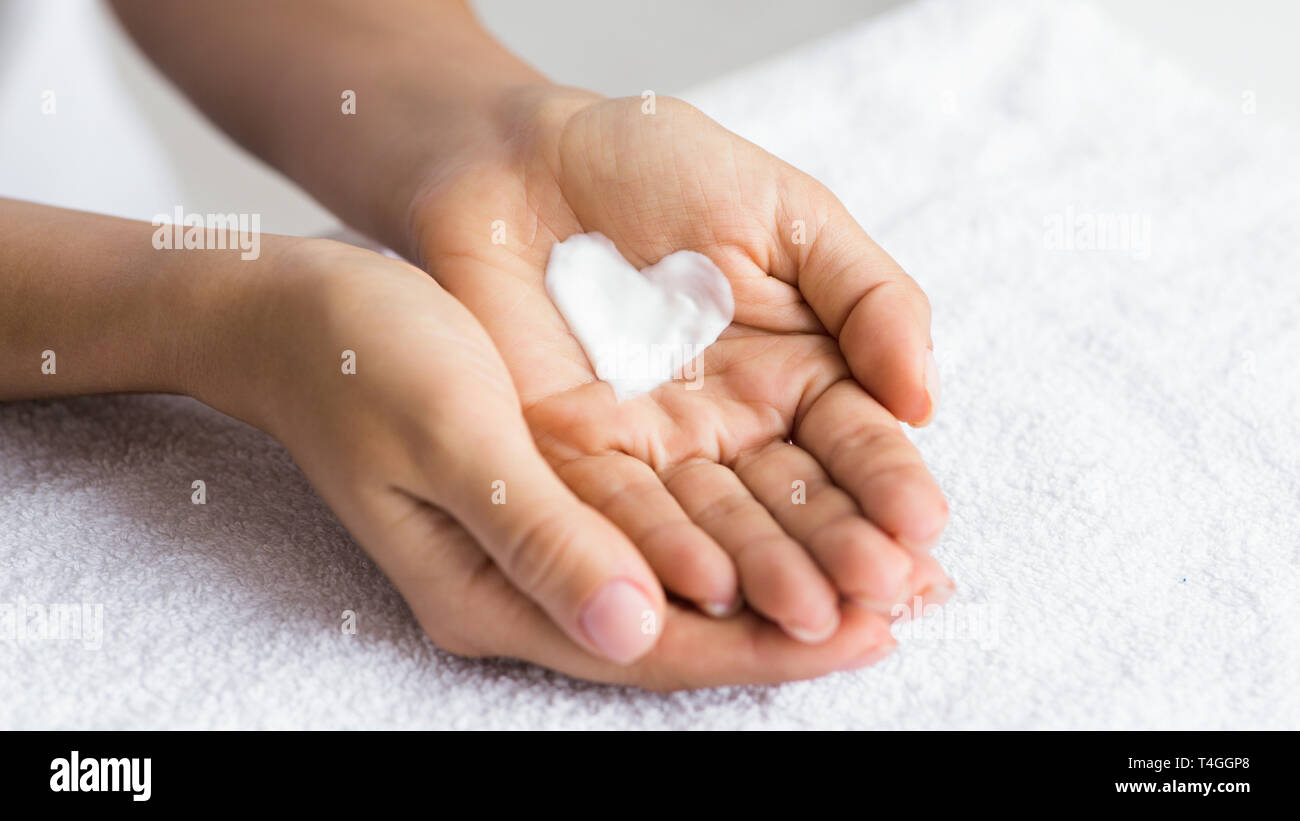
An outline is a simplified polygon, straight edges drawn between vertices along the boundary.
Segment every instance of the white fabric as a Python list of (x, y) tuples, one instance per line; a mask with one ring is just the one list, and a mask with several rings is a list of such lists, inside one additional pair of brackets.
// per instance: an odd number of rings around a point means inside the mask
[[(0, 641), (0, 727), (692, 727), (1015, 728), (1300, 727), (1300, 445), (1295, 408), (1300, 397), (1300, 178), (1296, 139), (1238, 100), (1209, 96), (1084, 7), (926, 0), (687, 95), (727, 125), (825, 181), (931, 295), (945, 392), (938, 422), (914, 436), (951, 500), (953, 521), (938, 552), (960, 587), (940, 634), (911, 635), (894, 657), (867, 671), (783, 686), (658, 695), (573, 681), (523, 664), (462, 661), (431, 648), (388, 583), (358, 551), (282, 450), (264, 435), (183, 398), (136, 396), (0, 405), (0, 602), (102, 603), (104, 640), (98, 651), (70, 641)], [(1099, 215), (1129, 215), (1107, 250), (1084, 250), (1082, 230)], [(341, 611), (357, 611), (357, 636), (340, 632)], [(207, 505), (190, 504), (192, 480), (207, 482)]]

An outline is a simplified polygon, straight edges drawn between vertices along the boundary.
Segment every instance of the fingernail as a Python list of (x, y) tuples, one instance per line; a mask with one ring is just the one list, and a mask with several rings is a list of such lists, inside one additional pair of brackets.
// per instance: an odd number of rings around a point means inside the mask
[(850, 662), (839, 668), (840, 673), (858, 670), (876, 663), (894, 652), (898, 646), (897, 642), (892, 641), (879, 647), (873, 648)]
[(901, 534), (897, 537), (900, 543), (909, 550), (916, 553), (930, 552), (939, 543), (947, 524), (946, 515), (941, 524), (927, 535), (920, 538), (910, 538)]
[(638, 587), (627, 580), (617, 579), (605, 584), (590, 597), (581, 612), (580, 624), (587, 637), (604, 656), (619, 664), (629, 664), (648, 651), (654, 644), (658, 635), (658, 616), (652, 603)]
[(832, 612), (832, 617), (827, 626), (820, 630), (814, 630), (792, 625), (782, 625), (783, 629), (796, 640), (808, 644), (819, 644), (824, 642), (832, 636), (837, 631), (840, 621), (838, 610)]
[(945, 582), (943, 582), (932, 585), (928, 588), (922, 594), (923, 601), (927, 604), (941, 605), (950, 600), (955, 593), (955, 584), (950, 579)]
[(743, 599), (739, 594), (730, 602), (704, 602), (700, 603), (701, 608), (710, 616), (714, 618), (728, 618), (738, 613), (743, 606)]
[(938, 364), (933, 350), (927, 350), (925, 357), (923, 376), (924, 386), (930, 402), (930, 408), (925, 418), (914, 425), (914, 427), (921, 427), (927, 425), (934, 418), (940, 399), (940, 382)]

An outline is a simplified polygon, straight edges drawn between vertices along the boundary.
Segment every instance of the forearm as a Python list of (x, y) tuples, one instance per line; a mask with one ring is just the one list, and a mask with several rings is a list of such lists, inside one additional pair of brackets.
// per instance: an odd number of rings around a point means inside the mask
[[(205, 113), (247, 148), (288, 175), (354, 227), (402, 251), (408, 251), (407, 210), (419, 186), (464, 147), (500, 139), (502, 100), (545, 79), (497, 44), (479, 25), (463, 0), (228, 0), (222, 3), (148, 3), (135, 0), (111, 0), (118, 15), (147, 54)], [(355, 93), (355, 113), (348, 113), (344, 92)]]
[(0, 400), (123, 391), (180, 392), (184, 378), (179, 369), (180, 346), (172, 283), (151, 242), (151, 225), (0, 198)]
[[(172, 250), (155, 248), (156, 226), (146, 223), (0, 198), (0, 401), (111, 392), (166, 392), (191, 394), (246, 416), (243, 406), (211, 394), (237, 381), (221, 374), (234, 369), (232, 355), (248, 336), (239, 330), (260, 299), (257, 283), (274, 279), (264, 272), (281, 246), (297, 240), (265, 236), (258, 259), (244, 260), (236, 243), (224, 243), (230, 250)], [(247, 357), (244, 366), (246, 378), (257, 368), (257, 357)]]

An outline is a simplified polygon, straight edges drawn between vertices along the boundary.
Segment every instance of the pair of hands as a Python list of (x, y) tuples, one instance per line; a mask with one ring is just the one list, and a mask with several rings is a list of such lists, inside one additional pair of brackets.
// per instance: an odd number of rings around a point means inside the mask
[[(928, 423), (939, 399), (926, 297), (820, 184), (677, 101), (661, 98), (650, 115), (637, 99), (609, 100), (554, 88), (514, 99), (500, 140), (480, 142), (429, 171), (410, 204), (410, 250), (427, 271), (337, 242), (302, 241), (278, 251), (276, 284), (244, 309), (254, 321), (239, 343), (262, 364), (235, 407), (220, 397), (211, 401), (263, 426), (281, 439), (350, 531), (395, 583), (434, 642), (455, 654), (520, 657), (583, 678), (663, 689), (798, 679), (866, 665), (892, 651), (890, 608), (917, 595), (941, 603), (953, 586), (929, 552), (947, 522), (945, 499), (897, 422)], [(586, 230), (602, 232), (639, 268), (681, 248), (706, 253), (729, 277), (736, 299), (735, 321), (702, 356), (703, 389), (672, 383), (620, 404), (599, 380), (542, 286), (552, 244)], [(356, 352), (356, 375), (343, 375), (338, 364), (345, 348)]]

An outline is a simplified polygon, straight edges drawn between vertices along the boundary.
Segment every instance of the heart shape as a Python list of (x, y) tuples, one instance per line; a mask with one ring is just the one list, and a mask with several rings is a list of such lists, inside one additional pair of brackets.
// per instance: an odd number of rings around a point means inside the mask
[[(709, 258), (694, 251), (680, 250), (639, 271), (622, 256), (612, 241), (598, 232), (574, 235), (552, 247), (544, 279), (549, 296), (580, 343), (598, 378), (611, 384), (619, 401), (645, 393), (667, 381), (685, 378), (695, 360), (733, 320), (735, 301), (727, 278)], [(689, 379), (686, 389), (699, 388), (698, 379)]]

